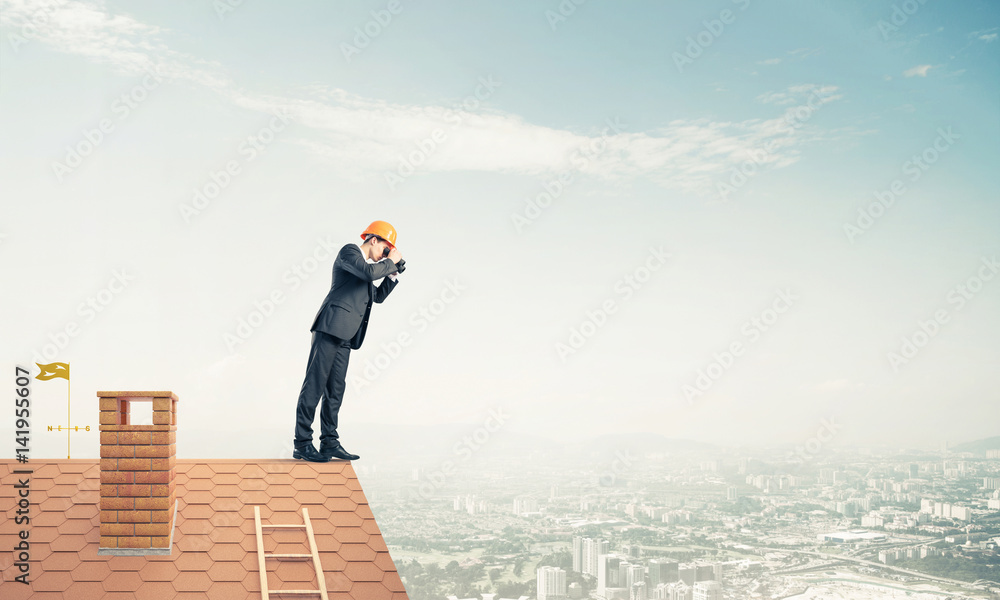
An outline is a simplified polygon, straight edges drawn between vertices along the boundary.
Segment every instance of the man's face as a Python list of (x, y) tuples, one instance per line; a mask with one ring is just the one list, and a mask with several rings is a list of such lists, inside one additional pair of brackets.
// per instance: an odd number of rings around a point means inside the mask
[(375, 239), (374, 252), (376, 261), (387, 256), (392, 247), (387, 240), (377, 237)]

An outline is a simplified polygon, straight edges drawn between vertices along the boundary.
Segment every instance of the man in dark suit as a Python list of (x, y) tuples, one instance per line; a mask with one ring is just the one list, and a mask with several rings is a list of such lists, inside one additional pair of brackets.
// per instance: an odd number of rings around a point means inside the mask
[[(304, 381), (298, 398), (293, 458), (325, 463), (331, 459), (356, 460), (359, 456), (347, 452), (340, 443), (337, 430), (338, 415), (346, 385), (346, 375), (351, 349), (359, 349), (364, 339), (373, 302), (381, 304), (397, 284), (396, 276), (403, 268), (402, 257), (395, 245), (396, 231), (388, 222), (375, 221), (362, 234), (363, 244), (347, 244), (339, 252), (334, 262), (331, 288), (313, 322), (311, 347)], [(321, 432), (319, 452), (313, 445), (313, 420), (321, 395), (323, 400), (320, 412)], [(373, 282), (382, 279), (378, 288)]]

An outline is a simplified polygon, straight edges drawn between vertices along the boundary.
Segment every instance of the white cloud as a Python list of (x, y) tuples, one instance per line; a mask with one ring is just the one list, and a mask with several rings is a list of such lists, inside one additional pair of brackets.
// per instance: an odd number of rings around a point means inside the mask
[[(416, 150), (416, 143), (440, 129), (446, 137), (420, 166), (421, 172), (470, 170), (519, 173), (532, 175), (551, 174), (574, 168), (573, 156), (604, 145), (604, 150), (589, 157), (584, 173), (608, 179), (636, 176), (648, 177), (662, 185), (706, 195), (713, 193), (714, 181), (747, 160), (750, 151), (767, 145), (773, 149), (764, 163), (776, 169), (798, 160), (796, 147), (806, 139), (801, 129), (786, 127), (786, 114), (737, 122), (720, 122), (704, 119), (676, 120), (654, 131), (602, 131), (606, 125), (596, 122), (591, 132), (575, 132), (529, 123), (519, 116), (485, 108), (473, 112), (457, 111), (446, 104), (428, 105), (402, 104), (360, 97), (340, 89), (318, 86), (290, 89), (277, 96), (239, 88), (225, 75), (222, 66), (171, 50), (165, 40), (172, 32), (137, 21), (128, 15), (111, 15), (102, 1), (71, 0), (55, 6), (48, 0), (3, 0), (0, 23), (18, 30), (42, 9), (49, 17), (32, 29), (32, 39), (52, 46), (63, 52), (84, 56), (125, 74), (140, 74), (155, 67), (167, 82), (207, 86), (238, 107), (263, 112), (285, 109), (296, 126), (286, 139), (310, 151), (315, 157), (348, 178), (383, 177), (397, 168), (401, 158)], [(835, 86), (800, 85), (759, 97), (766, 104), (789, 105), (817, 94), (816, 105), (838, 99)], [(469, 81), (470, 92), (480, 83)]]
[(795, 101), (794, 97), (784, 91), (779, 92), (769, 92), (757, 96), (756, 100), (765, 104), (777, 104), (781, 105), (790, 104)]
[(79, 55), (106, 64), (122, 74), (139, 75), (158, 68), (160, 74), (171, 80), (186, 80), (218, 89), (231, 84), (227, 78), (220, 76), (218, 66), (171, 50), (159, 39), (166, 32), (161, 28), (142, 23), (127, 15), (110, 15), (105, 9), (105, 3), (100, 0), (90, 2), (75, 0), (56, 2), (49, 0), (1, 0), (0, 5), (0, 25), (12, 29), (8, 39), (15, 49), (38, 40), (62, 52)]
[(818, 54), (820, 50), (817, 48), (809, 48), (803, 47), (788, 52), (788, 54), (796, 58), (803, 59), (813, 55)]
[(915, 76), (926, 77), (927, 73), (932, 67), (932, 65), (918, 65), (903, 72), (904, 77), (913, 77)]
[(995, 41), (998, 37), (997, 31), (1000, 30), (1000, 27), (992, 27), (990, 28), (971, 32), (967, 34), (969, 39), (978, 39), (987, 43)]
[(841, 98), (842, 96), (836, 94), (837, 86), (821, 86), (814, 84), (799, 84), (791, 86), (781, 91), (769, 92), (757, 96), (756, 100), (765, 104), (771, 104), (786, 105), (796, 103), (804, 103), (809, 101), (811, 96), (817, 96), (813, 100), (814, 105), (817, 99), (821, 99), (823, 103)]
[(761, 61), (758, 61), (757, 64), (762, 65), (774, 65), (778, 64), (782, 62), (782, 58), (772, 58)]

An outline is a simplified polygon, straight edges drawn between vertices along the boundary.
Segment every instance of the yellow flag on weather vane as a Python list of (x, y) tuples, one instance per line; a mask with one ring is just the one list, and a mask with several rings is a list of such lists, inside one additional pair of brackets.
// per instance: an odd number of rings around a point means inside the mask
[(69, 364), (56, 362), (56, 363), (45, 364), (35, 363), (42, 370), (36, 377), (36, 379), (44, 381), (50, 380), (57, 377), (65, 379), (69, 382)]

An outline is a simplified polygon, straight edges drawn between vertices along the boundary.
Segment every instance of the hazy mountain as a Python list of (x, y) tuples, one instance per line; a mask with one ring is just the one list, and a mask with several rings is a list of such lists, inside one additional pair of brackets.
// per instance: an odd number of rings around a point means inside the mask
[(957, 452), (970, 452), (978, 454), (985, 454), (986, 450), (996, 449), (1000, 449), (1000, 435), (992, 437), (968, 442), (954, 446), (950, 450)]

